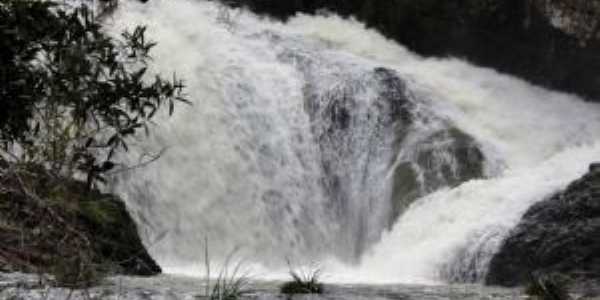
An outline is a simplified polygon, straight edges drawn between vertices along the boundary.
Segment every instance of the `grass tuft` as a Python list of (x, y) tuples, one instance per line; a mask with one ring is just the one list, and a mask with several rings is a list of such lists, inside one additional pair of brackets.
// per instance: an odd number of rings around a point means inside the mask
[(323, 294), (323, 285), (320, 281), (320, 277), (323, 271), (319, 268), (308, 268), (293, 269), (288, 260), (288, 264), (290, 269), (289, 273), (292, 278), (292, 280), (284, 283), (280, 288), (280, 292), (283, 294)]
[[(250, 283), (248, 272), (243, 271), (243, 261), (241, 260), (234, 264), (233, 263), (233, 258), (238, 249), (232, 251), (227, 257), (224, 264), (215, 280), (211, 280), (211, 267), (207, 240), (205, 240), (205, 266), (206, 276), (205, 297), (210, 300), (235, 300), (239, 299), (250, 292), (248, 288)], [(231, 268), (232, 264), (235, 267)]]

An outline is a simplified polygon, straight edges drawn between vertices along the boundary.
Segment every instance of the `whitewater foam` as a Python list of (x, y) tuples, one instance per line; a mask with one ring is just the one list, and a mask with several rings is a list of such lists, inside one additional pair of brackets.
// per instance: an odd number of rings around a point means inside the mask
[[(184, 0), (154, 0), (144, 5), (125, 1), (110, 21), (113, 32), (138, 24), (148, 24), (148, 34), (159, 43), (154, 52), (155, 72), (175, 72), (185, 79), (192, 107), (180, 107), (174, 116), (157, 127), (154, 134), (139, 145), (141, 152), (169, 148), (158, 162), (121, 180), (118, 191), (127, 201), (150, 241), (164, 231), (168, 232), (165, 239), (149, 249), (166, 271), (203, 275), (200, 267), (204, 238), (208, 237), (216, 259), (241, 245), (250, 263), (265, 266), (260, 275), (266, 278), (278, 278), (286, 258), (320, 260), (325, 265), (329, 281), (350, 282), (379, 282), (436, 283), (452, 280), (478, 280), (484, 275), (489, 260), (503, 238), (529, 207), (581, 175), (600, 152), (600, 106), (584, 102), (575, 96), (546, 90), (515, 78), (456, 59), (423, 59), (354, 20), (332, 16), (296, 16), (285, 24), (260, 18), (248, 12), (227, 9), (212, 2)], [(321, 181), (320, 150), (312, 135), (314, 121), (305, 111), (305, 97), (308, 80), (301, 57), (309, 57), (317, 91), (335, 84), (337, 80), (379, 67), (395, 70), (406, 83), (413, 98), (443, 119), (476, 139), (486, 158), (486, 179), (473, 180), (451, 189), (443, 189), (419, 199), (401, 216), (389, 232), (381, 221), (371, 225), (381, 235), (381, 241), (366, 248), (358, 266), (336, 262), (350, 245), (337, 239), (344, 223), (336, 222)], [(385, 212), (389, 191), (382, 185), (367, 192), (379, 200), (370, 205), (375, 212)], [(386, 169), (385, 176), (380, 182), (388, 182), (391, 171)], [(466, 272), (469, 278), (455, 278)]]

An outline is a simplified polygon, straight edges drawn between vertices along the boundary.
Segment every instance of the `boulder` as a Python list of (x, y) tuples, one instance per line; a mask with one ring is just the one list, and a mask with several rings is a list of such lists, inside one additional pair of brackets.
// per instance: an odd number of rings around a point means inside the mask
[(528, 210), (517, 227), (510, 234), (491, 261), (486, 280), (487, 284), (509, 286), (523, 285), (528, 282), (531, 274), (551, 274), (556, 273), (566, 275), (576, 282), (595, 282), (600, 283), (600, 169), (597, 164), (593, 164), (586, 175), (570, 184), (564, 191), (558, 193), (547, 199), (536, 204)]
[(161, 272), (160, 268), (148, 253), (138, 234), (138, 230), (123, 201), (118, 196), (102, 193), (97, 190), (88, 190), (84, 182), (52, 176), (39, 166), (12, 166), (5, 163), (0, 170), (0, 242), (0, 271), (8, 272), (49, 273), (65, 284), (88, 285), (101, 278), (101, 274), (154, 275)]

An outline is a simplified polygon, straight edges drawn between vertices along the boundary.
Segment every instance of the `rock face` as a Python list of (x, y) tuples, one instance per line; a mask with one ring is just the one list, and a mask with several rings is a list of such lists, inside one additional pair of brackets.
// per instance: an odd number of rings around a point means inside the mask
[(304, 111), (310, 119), (310, 137), (316, 145), (315, 150), (319, 180), (326, 203), (327, 218), (338, 225), (340, 229), (336, 236), (336, 245), (345, 245), (338, 255), (347, 262), (358, 263), (365, 250), (379, 240), (383, 232), (394, 224), (396, 220), (414, 200), (441, 188), (455, 186), (465, 181), (484, 176), (483, 163), (485, 159), (476, 141), (434, 110), (427, 96), (412, 90), (403, 75), (394, 70), (378, 66), (365, 66), (348, 58), (331, 56), (314, 48), (296, 44), (296, 40), (269, 33), (265, 36), (285, 46), (278, 56), (280, 60), (293, 66), (303, 75), (304, 83), (303, 89)]
[(105, 272), (133, 275), (152, 275), (160, 273), (161, 269), (149, 255), (141, 241), (135, 224), (122, 201), (116, 196), (101, 193), (96, 190), (87, 190), (84, 183), (51, 176), (41, 168), (33, 166), (20, 167), (20, 171), (10, 171), (11, 167), (7, 164), (0, 164), (0, 241), (0, 272), (52, 273), (58, 280), (73, 284), (88, 284), (92, 282), (84, 282)]
[(151, 256), (149, 255), (138, 234), (137, 226), (128, 212), (124, 202), (119, 198), (113, 195), (100, 193), (96, 191), (91, 193), (93, 199), (81, 203), (81, 214), (79, 218), (90, 237), (94, 240), (94, 248), (98, 256), (106, 260), (119, 266), (119, 273), (129, 275), (134, 275), (149, 276), (161, 273), (161, 269)]
[(589, 173), (580, 179), (572, 183), (563, 191), (531, 207), (519, 224), (512, 232), (499, 251), (492, 260), (486, 280), (487, 284), (511, 286), (520, 285), (528, 282), (530, 273), (544, 274), (557, 273), (568, 275), (579, 282), (590, 280), (600, 282), (600, 165), (591, 165)]
[(353, 259), (358, 259), (367, 247), (379, 239), (380, 230), (398, 215), (389, 215), (390, 209), (380, 201), (390, 196), (386, 193), (386, 170), (393, 165), (397, 151), (413, 120), (412, 112), (414, 105), (407, 96), (407, 90), (404, 82), (394, 71), (382, 68), (377, 68), (356, 74), (348, 73), (347, 78), (338, 78), (332, 87), (318, 88), (310, 87), (306, 90), (318, 91), (314, 93), (307, 93), (306, 106), (314, 124), (312, 130), (319, 147), (323, 175), (322, 182), (324, 189), (331, 201), (331, 209), (347, 231), (349, 244), (353, 247)]
[[(330, 200), (328, 208), (344, 229), (343, 234), (349, 236), (342, 242), (352, 248), (351, 255), (347, 260), (353, 262), (358, 261), (365, 250), (379, 240), (382, 231), (392, 226), (400, 215), (418, 198), (444, 187), (452, 187), (469, 180), (484, 177), (483, 163), (485, 158), (474, 139), (458, 129), (449, 121), (431, 111), (426, 101), (413, 93), (407, 85), (404, 78), (393, 70), (380, 67), (362, 70), (355, 70), (345, 64), (333, 63), (323, 69), (323, 62), (311, 62), (317, 55), (313, 57), (294, 57), (296, 62), (302, 61), (302, 69), (308, 81), (305, 91), (305, 108), (311, 119), (313, 134), (318, 145), (323, 178), (321, 180), (326, 194)], [(310, 69), (314, 65), (320, 65), (315, 70)], [(326, 75), (324, 69), (332, 73)]]
[(297, 0), (291, 1), (269, 0), (230, 0), (225, 2), (238, 6), (247, 6), (257, 12), (281, 18), (285, 18), (299, 12), (313, 13), (322, 8), (344, 15), (352, 15), (413, 50), (423, 55), (450, 56), (463, 57), (476, 64), (492, 67), (500, 71), (516, 75), (543, 86), (580, 94), (593, 100), (600, 101), (600, 24), (600, 0), (581, 0), (577, 1), (557, 0), (400, 0), (396, 1), (382, 0)]

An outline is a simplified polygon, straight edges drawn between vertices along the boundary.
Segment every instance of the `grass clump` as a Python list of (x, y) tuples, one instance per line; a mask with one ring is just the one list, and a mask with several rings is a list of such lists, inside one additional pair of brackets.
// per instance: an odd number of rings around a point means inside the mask
[(534, 299), (545, 300), (568, 300), (572, 299), (569, 295), (567, 286), (569, 282), (563, 277), (558, 275), (536, 276), (534, 274), (530, 275), (530, 280), (528, 284), (525, 288), (525, 293), (529, 296)]
[(289, 273), (292, 278), (292, 280), (284, 283), (280, 288), (280, 292), (283, 294), (323, 294), (323, 285), (320, 281), (320, 277), (322, 273), (321, 269), (317, 267), (303, 268), (295, 269), (288, 263), (290, 269)]
[(213, 300), (236, 300), (250, 292), (247, 288), (249, 284), (249, 280), (247, 276), (239, 273), (240, 267), (238, 263), (231, 273), (228, 272), (228, 267), (227, 265), (223, 267), (219, 275), (210, 288), (210, 279), (207, 279), (208, 283), (208, 289), (209, 293), (207, 295), (208, 299)]
[(233, 263), (233, 258), (238, 249), (232, 251), (227, 257), (216, 279), (211, 280), (211, 266), (208, 248), (208, 242), (206, 239), (205, 244), (205, 263), (206, 279), (205, 288), (205, 298), (211, 300), (235, 300), (239, 299), (250, 292), (248, 288), (250, 282), (248, 272), (243, 270), (243, 261), (241, 260), (236, 263)]

